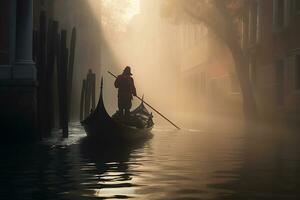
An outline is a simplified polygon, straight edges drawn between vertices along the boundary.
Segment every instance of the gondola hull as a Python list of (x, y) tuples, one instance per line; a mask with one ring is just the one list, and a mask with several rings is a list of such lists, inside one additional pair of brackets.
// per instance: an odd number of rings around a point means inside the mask
[(112, 119), (107, 121), (107, 120), (103, 121), (101, 119), (97, 120), (93, 120), (88, 122), (82, 122), (82, 124), (85, 130), (88, 137), (98, 139), (104, 141), (133, 141), (152, 138), (153, 134), (151, 133), (152, 127), (142, 129), (138, 129), (134, 127), (129, 127), (118, 123), (112, 120)]
[[(103, 97), (102, 93), (103, 81), (101, 84), (101, 89), (100, 94), (99, 101), (95, 110), (84, 120), (81, 123), (85, 130), (88, 137), (96, 139), (103, 141), (124, 141), (128, 142), (132, 141), (133, 142), (137, 140), (149, 139), (153, 136), (151, 132), (153, 127), (152, 114), (149, 117), (149, 122), (145, 126), (141, 128), (137, 128), (137, 126), (131, 126), (121, 123), (109, 116), (105, 108), (103, 101)], [(132, 112), (135, 116), (140, 114), (144, 114), (149, 111), (143, 106), (143, 102), (139, 107)]]

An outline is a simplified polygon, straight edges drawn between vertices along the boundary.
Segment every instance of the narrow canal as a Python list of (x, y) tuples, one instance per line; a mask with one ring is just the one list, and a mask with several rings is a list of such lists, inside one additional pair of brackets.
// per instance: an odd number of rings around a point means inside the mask
[(70, 138), (63, 140), (55, 136), (36, 145), (1, 147), (0, 184), (0, 199), (47, 199), (128, 199), (189, 199), (273, 199), (300, 199), (300, 158), (299, 134), (287, 131), (283, 133), (266, 133), (258, 132), (254, 134), (246, 133), (238, 129), (218, 131), (206, 131), (199, 129), (187, 129), (175, 132), (171, 127), (156, 127), (153, 132), (155, 137), (144, 143), (128, 147), (112, 146), (108, 149), (102, 147), (95, 141), (89, 141), (85, 139), (85, 134), (79, 124), (72, 123)]

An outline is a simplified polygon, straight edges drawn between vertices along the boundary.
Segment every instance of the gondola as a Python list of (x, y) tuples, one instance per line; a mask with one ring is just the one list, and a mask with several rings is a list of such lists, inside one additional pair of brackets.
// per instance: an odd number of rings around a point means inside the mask
[(145, 108), (143, 100), (138, 107), (131, 112), (129, 116), (125, 117), (122, 116), (117, 112), (111, 117), (107, 112), (104, 105), (103, 98), (103, 80), (102, 78), (99, 100), (96, 109), (90, 113), (90, 115), (83, 120), (81, 124), (84, 128), (86, 133), (89, 138), (94, 138), (99, 139), (102, 141), (133, 141), (151, 138), (152, 136), (151, 131), (154, 125), (152, 118), (152, 114)]

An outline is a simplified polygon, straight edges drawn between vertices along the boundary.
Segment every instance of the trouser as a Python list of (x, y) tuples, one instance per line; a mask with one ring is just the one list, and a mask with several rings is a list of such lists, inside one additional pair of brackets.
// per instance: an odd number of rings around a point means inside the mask
[(130, 112), (130, 110), (132, 106), (132, 104), (131, 99), (125, 99), (119, 98), (118, 101), (118, 105), (119, 111), (121, 114), (122, 115), (128, 116)]

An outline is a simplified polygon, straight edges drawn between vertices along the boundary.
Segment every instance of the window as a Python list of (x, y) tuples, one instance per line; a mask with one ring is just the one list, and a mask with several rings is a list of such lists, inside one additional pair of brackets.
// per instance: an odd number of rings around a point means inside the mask
[(294, 0), (295, 4), (294, 6), (295, 6), (294, 10), (295, 8), (295, 13), (298, 14), (300, 14), (300, 1), (298, 0)]
[(275, 63), (276, 81), (276, 85), (277, 85), (276, 89), (276, 93), (277, 99), (276, 97), (277, 103), (277, 105), (281, 106), (284, 105), (284, 64), (285, 66), (284, 60), (279, 60)]
[(257, 17), (257, 5), (256, 0), (254, 3), (253, 1), (253, 5), (252, 3), (250, 7), (249, 20), (250, 20), (249, 23), (249, 35), (250, 43), (254, 43), (256, 40)]
[(284, 26), (284, 22), (285, 12), (284, 14), (285, 8), (285, 4), (284, 0), (273, 0), (273, 25), (275, 30), (279, 30), (280, 29)]
[(249, 40), (250, 44), (252, 44), (256, 42), (256, 38), (257, 24), (257, 13), (258, 15), (257, 8), (257, 1), (252, 1), (249, 6)]
[(256, 61), (254, 56), (251, 56), (251, 57), (249, 61), (249, 78), (252, 84), (255, 85), (256, 83)]
[(300, 90), (300, 54), (298, 54), (297, 56), (296, 54), (295, 67), (295, 86), (296, 90)]
[[(299, 10), (300, 5), (300, 1), (298, 0), (292, 1), (294, 0), (273, 0), (273, 27), (274, 31), (279, 31), (284, 27), (288, 26), (292, 15), (298, 11), (294, 11), (297, 9)], [(295, 7), (298, 6), (298, 8)]]
[(254, 44), (254, 43), (258, 42), (260, 34), (260, 9), (261, 11), (260, 5), (260, 1), (258, 0), (254, 0), (256, 1), (251, 1), (249, 7), (249, 33), (248, 31), (249, 37), (248, 35), (250, 44)]
[(245, 35), (246, 31), (245, 20), (244, 21), (245, 16), (242, 16), (240, 20), (241, 22), (241, 28), (242, 32), (241, 33), (241, 37), (240, 44), (242, 48), (244, 48), (246, 44), (245, 45), (246, 39), (246, 33)]

